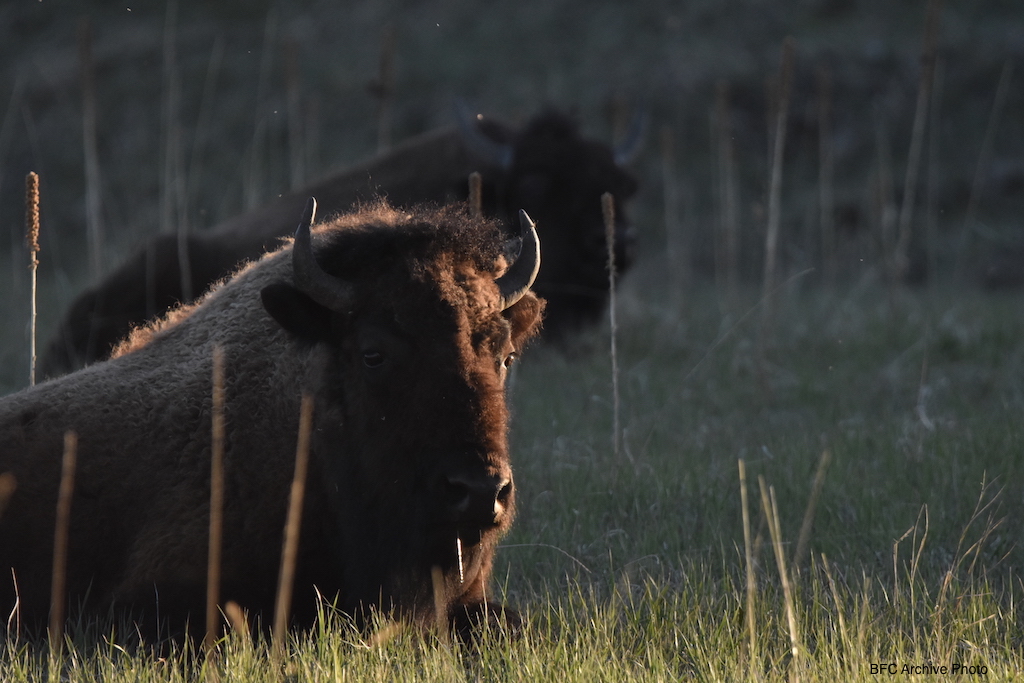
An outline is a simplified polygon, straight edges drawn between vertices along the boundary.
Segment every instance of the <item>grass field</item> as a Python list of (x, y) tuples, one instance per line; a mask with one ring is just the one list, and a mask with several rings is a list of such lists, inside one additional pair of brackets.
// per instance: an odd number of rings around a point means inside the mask
[[(344, 15), (325, 2), (180, 4), (177, 60), (184, 82), (177, 142), (166, 125), (168, 24), (164, 7), (127, 9), (97, 0), (88, 4), (96, 32), (107, 249), (111, 263), (159, 227), (168, 204), (163, 181), (187, 178), (185, 220), (198, 230), (288, 186), (283, 56), (285, 39), (299, 37), (307, 173), (363, 157), (376, 149), (375, 103), (364, 87), (375, 76), (382, 28), (395, 20), (400, 41), (394, 123), (396, 140), (446, 122), (453, 94), (469, 96), (483, 108), (519, 120), (546, 102), (576, 107), (588, 133), (610, 140), (616, 102), (646, 101), (652, 115), (652, 139), (636, 167), (643, 187), (634, 207), (640, 256), (618, 293), (621, 451), (613, 450), (613, 400), (608, 321), (563, 348), (530, 348), (510, 382), (519, 519), (498, 553), (493, 589), (528, 616), (523, 638), (510, 644), (487, 633), (477, 652), (385, 624), (366, 634), (331, 613), (309, 633), (296, 633), (280, 666), (273, 664), (268, 643), (231, 633), (209, 659), (178, 650), (161, 657), (109, 640), (107, 627), (73, 624), (62, 660), (52, 660), (44, 644), (9, 639), (0, 649), (0, 681), (278, 681), (469, 680), (590, 681), (651, 680), (1015, 680), (1024, 675), (1024, 419), (1024, 315), (1019, 291), (988, 292), (948, 276), (968, 234), (972, 268), (1020, 246), (1024, 89), (1010, 88), (988, 165), (979, 162), (1000, 72), (1021, 55), (1021, 13), (1013, 1), (947, 7), (940, 51), (945, 67), (930, 193), (920, 188), (912, 252), (921, 258), (926, 214), (936, 215), (939, 276), (916, 288), (888, 284), (879, 265), (885, 212), (897, 209), (911, 127), (924, 7), (871, 0), (742, 4), (731, 18), (706, 1), (675, 9), (648, 2), (629, 12), (613, 2), (497, 2), (482, 16), (457, 3), (365, 2)], [(11, 233), (0, 254), (0, 394), (27, 383), (27, 258), (21, 245), (21, 176), (30, 169), (43, 176), (42, 340), (89, 275), (85, 261), (82, 149), (75, 34), (77, 18), (48, 1), (41, 12), (0, 8), (0, 123), (0, 221)], [(767, 181), (765, 80), (777, 69), (779, 43), (795, 34), (799, 51), (783, 199), (783, 273), (774, 322), (763, 329), (760, 281)], [(835, 289), (822, 286), (816, 239), (819, 183), (814, 72), (822, 64), (835, 70), (836, 213), (855, 217), (841, 225), (841, 272)], [(713, 231), (724, 211), (713, 115), (717, 83), (732, 85), (743, 275), (738, 292), (729, 295), (713, 286)], [(667, 220), (660, 130), (675, 134), (675, 222)], [(961, 230), (976, 167), (982, 200), (970, 233)], [(176, 144), (190, 153), (187, 169), (166, 164)]]
[[(697, 291), (675, 309), (643, 299), (639, 286), (623, 291), (620, 336), (623, 449), (617, 458), (612, 451), (610, 369), (603, 332), (595, 330), (572, 351), (537, 348), (518, 367), (512, 391), (519, 520), (499, 551), (495, 589), (528, 614), (529, 627), (520, 642), (490, 641), (476, 653), (402, 630), (377, 643), (336, 616), (309, 634), (297, 634), (284, 668), (302, 680), (738, 680), (755, 674), (767, 680), (876, 680), (870, 667), (985, 667), (985, 680), (1013, 680), (1024, 668), (1020, 539), (1024, 530), (1023, 321), (1016, 298), (902, 291), (892, 302), (883, 287), (869, 283), (845, 293), (785, 291), (763, 374), (755, 354), (758, 309), (724, 316), (714, 290)], [(208, 663), (185, 651), (155, 662), (150, 655), (127, 653), (92, 629), (73, 631), (74, 646), (64, 663), (65, 680), (210, 680), (214, 668), (227, 680), (278, 680), (266, 647), (232, 634)], [(2, 680), (35, 680), (46, 672), (46, 652), (10, 642), (0, 665)], [(763, 478), (775, 503), (790, 598), (786, 596), (758, 481)], [(754, 590), (747, 590), (739, 459), (746, 467)], [(802, 557), (795, 556), (821, 455), (830, 453)], [(906, 680), (948, 680), (950, 676), (918, 668)], [(747, 616), (748, 594), (753, 601), (755, 639), (751, 657)], [(975, 677), (958, 668), (953, 679)]]

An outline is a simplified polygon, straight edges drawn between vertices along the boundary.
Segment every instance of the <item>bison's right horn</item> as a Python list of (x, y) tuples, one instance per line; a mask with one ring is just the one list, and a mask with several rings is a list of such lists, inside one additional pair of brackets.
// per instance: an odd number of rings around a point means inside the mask
[(330, 275), (322, 269), (316, 261), (312, 247), (310, 230), (314, 220), (317, 205), (315, 198), (311, 197), (306, 204), (302, 219), (295, 233), (293, 248), (293, 269), (295, 285), (316, 302), (332, 310), (341, 311), (350, 308), (354, 300), (354, 293), (351, 285)]
[(464, 101), (460, 99), (456, 103), (458, 127), (463, 141), (471, 152), (487, 164), (506, 170), (510, 168), (513, 161), (513, 149), (511, 145), (499, 143), (482, 133), (477, 124), (477, 116), (473, 114)]
[(505, 310), (520, 300), (532, 286), (537, 276), (540, 266), (540, 242), (536, 230), (535, 224), (524, 210), (520, 210), (519, 214), (521, 229), (521, 249), (516, 259), (509, 267), (505, 274), (496, 279), (501, 297), (501, 310)]

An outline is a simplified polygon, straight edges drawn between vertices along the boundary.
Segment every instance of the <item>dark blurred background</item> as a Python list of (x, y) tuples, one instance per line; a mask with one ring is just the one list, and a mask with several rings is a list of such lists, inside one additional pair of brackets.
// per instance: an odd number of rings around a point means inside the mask
[[(41, 339), (73, 295), (91, 279), (86, 215), (102, 227), (102, 273), (148, 236), (185, 225), (195, 232), (413, 135), (453, 122), (453, 102), (461, 96), (480, 112), (517, 124), (548, 104), (576, 113), (584, 133), (612, 143), (639, 106), (651, 117), (645, 147), (633, 166), (642, 184), (633, 209), (641, 261), (625, 286), (687, 286), (715, 279), (717, 230), (728, 215), (739, 233), (739, 278), (749, 284), (761, 281), (771, 139), (777, 105), (781, 45), (788, 35), (796, 40), (783, 181), (780, 261), (785, 274), (816, 268), (804, 283), (822, 280), (822, 222), (834, 222), (839, 284), (884, 270), (895, 217), (901, 205), (922, 64), (927, 3), (874, 0), (601, 1), (553, 0), (324, 2), (320, 1), (145, 2), (4, 0), (0, 10), (0, 260), (6, 302), (2, 344), (6, 387), (11, 363), (21, 377), (28, 295), (23, 198), (25, 173), (39, 172), (42, 190)], [(971, 286), (1007, 286), (1024, 281), (1024, 3), (1014, 0), (943, 3), (937, 36), (933, 107), (927, 118), (904, 283), (947, 283), (954, 275)], [(822, 103), (834, 165), (834, 204), (825, 217), (820, 208)], [(97, 192), (87, 201), (87, 174)], [(723, 175), (728, 153), (732, 177)]]

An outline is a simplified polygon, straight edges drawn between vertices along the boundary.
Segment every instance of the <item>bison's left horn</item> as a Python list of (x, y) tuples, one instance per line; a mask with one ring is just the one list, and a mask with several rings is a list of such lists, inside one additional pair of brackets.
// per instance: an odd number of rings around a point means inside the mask
[(310, 230), (313, 224), (317, 205), (315, 198), (311, 197), (306, 204), (302, 219), (295, 233), (293, 249), (293, 271), (296, 286), (316, 302), (332, 310), (339, 311), (350, 308), (354, 299), (354, 293), (351, 285), (330, 275), (322, 269), (315, 259), (312, 247)]
[(521, 249), (516, 259), (509, 267), (505, 274), (496, 279), (501, 297), (501, 310), (505, 310), (520, 300), (532, 286), (537, 276), (540, 266), (540, 243), (534, 223), (524, 210), (520, 210), (519, 214), (521, 230)]

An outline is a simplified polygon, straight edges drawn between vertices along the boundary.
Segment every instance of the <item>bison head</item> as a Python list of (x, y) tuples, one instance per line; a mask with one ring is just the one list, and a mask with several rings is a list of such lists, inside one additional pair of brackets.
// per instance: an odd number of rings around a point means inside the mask
[(543, 303), (530, 290), (539, 269), (539, 243), (532, 221), (522, 212), (522, 252), (507, 268), (499, 229), (489, 221), (471, 220), (461, 208), (448, 207), (412, 216), (381, 206), (367, 224), (365, 211), (356, 225), (339, 219), (310, 235), (316, 203), (311, 200), (293, 242), (293, 281), (271, 284), (260, 293), (266, 310), (309, 354), (307, 385), (317, 401), (312, 455), (321, 470), (310, 491), (331, 511), (330, 519), (309, 520), (321, 532), (322, 547), (306, 548), (306, 555), (324, 555), (315, 565), (325, 569), (312, 578), (323, 593), (337, 587), (341, 606), (357, 611), (370, 606), (399, 610), (418, 620), (433, 619), (436, 592), (431, 576), (441, 569), (445, 604), (452, 610), (483, 607), (495, 544), (513, 520), (515, 497), (507, 443), (506, 373), (517, 354), (538, 329)]
[(552, 109), (535, 116), (522, 128), (514, 131), (487, 119), (475, 117), (464, 106), (460, 108), (460, 131), (465, 144), (484, 165), (483, 172), (494, 192), (487, 214), (513, 217), (512, 212), (524, 209), (538, 221), (545, 245), (545, 268), (534, 289), (546, 299), (549, 318), (557, 327), (548, 326), (544, 334), (555, 337), (600, 317), (604, 310), (607, 285), (605, 230), (601, 202), (602, 193), (611, 193), (615, 202), (615, 260), (620, 272), (631, 266), (634, 241), (633, 228), (623, 207), (637, 191), (637, 181), (625, 167), (640, 146), (646, 117), (637, 115), (623, 144), (617, 148), (581, 136), (575, 119)]

